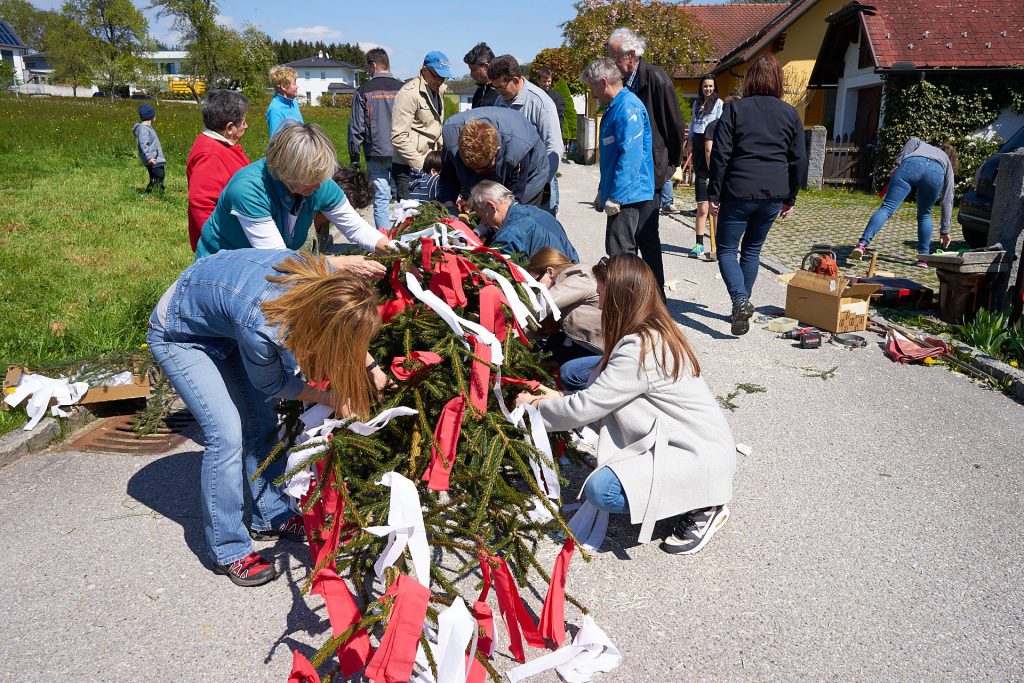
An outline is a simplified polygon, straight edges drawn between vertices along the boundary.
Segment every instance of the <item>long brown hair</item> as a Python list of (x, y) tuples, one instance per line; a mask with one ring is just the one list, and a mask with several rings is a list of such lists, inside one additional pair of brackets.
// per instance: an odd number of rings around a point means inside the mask
[(261, 304), (266, 320), (272, 324), (280, 324), (279, 339), (295, 357), (305, 376), (315, 382), (327, 377), (336, 400), (335, 407), (339, 414), (349, 414), (363, 418), (369, 415), (370, 402), (374, 387), (365, 368), (369, 342), (377, 333), (381, 324), (376, 293), (366, 281), (332, 269), (324, 258), (301, 252), (274, 267), (281, 275), (266, 278), (286, 289), (285, 294)]
[[(697, 378), (700, 374), (700, 367), (692, 347), (669, 313), (658, 291), (658, 286), (650, 267), (638, 256), (631, 254), (619, 254), (602, 260), (593, 269), (594, 275), (603, 286), (601, 325), (604, 349), (601, 367), (605, 368), (616, 344), (626, 335), (639, 334), (641, 341), (641, 364), (651, 348), (660, 345), (655, 354), (660, 370), (678, 381), (684, 354), (687, 359), (691, 375)], [(669, 354), (673, 360), (670, 373), (666, 361)]]
[(548, 268), (552, 268), (556, 274), (574, 264), (570, 258), (554, 247), (546, 246), (537, 250), (531, 257), (527, 269), (534, 277), (542, 277)]

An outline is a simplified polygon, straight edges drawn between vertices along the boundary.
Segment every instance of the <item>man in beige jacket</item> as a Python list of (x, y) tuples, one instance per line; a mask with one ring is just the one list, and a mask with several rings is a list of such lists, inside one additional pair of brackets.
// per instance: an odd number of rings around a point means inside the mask
[(427, 53), (419, 75), (405, 84), (395, 97), (392, 121), (392, 141), (394, 149), (392, 164), (392, 174), (395, 179), (400, 199), (408, 199), (411, 174), (422, 169), (425, 156), (430, 151), (440, 149), (446, 87), (444, 81), (452, 76), (447, 56), (438, 51)]

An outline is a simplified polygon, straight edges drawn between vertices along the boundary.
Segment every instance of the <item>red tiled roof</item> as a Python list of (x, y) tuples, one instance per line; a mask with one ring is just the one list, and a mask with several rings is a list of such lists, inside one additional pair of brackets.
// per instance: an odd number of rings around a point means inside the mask
[(919, 68), (986, 68), (1024, 65), (1024, 0), (866, 0), (863, 5), (874, 8), (874, 13), (865, 11), (862, 15), (874, 56), (877, 69), (888, 69), (898, 62), (908, 62)]
[[(712, 52), (705, 64), (712, 65), (763, 28), (784, 9), (787, 5), (755, 3), (730, 3), (711, 5), (693, 4), (680, 6), (680, 10), (688, 14), (708, 30), (712, 46)], [(679, 66), (675, 71), (674, 76), (680, 78), (700, 75), (706, 69), (705, 65), (697, 64)]]

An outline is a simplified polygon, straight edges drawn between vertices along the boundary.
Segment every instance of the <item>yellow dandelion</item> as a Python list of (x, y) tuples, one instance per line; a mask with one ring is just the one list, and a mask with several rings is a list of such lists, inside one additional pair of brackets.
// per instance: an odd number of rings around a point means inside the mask
[(925, 365), (932, 366), (936, 364), (936, 360), (931, 357), (927, 357), (922, 360), (923, 361)]

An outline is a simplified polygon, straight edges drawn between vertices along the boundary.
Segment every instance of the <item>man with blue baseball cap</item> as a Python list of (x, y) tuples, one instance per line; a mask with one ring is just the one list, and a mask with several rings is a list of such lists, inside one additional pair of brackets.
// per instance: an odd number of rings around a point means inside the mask
[(399, 199), (408, 199), (410, 179), (413, 172), (422, 170), (425, 156), (428, 152), (440, 149), (444, 108), (445, 80), (452, 77), (448, 58), (443, 52), (433, 51), (426, 55), (418, 76), (408, 81), (398, 92), (395, 98), (391, 133), (394, 150), (392, 160), (392, 174), (397, 184)]

